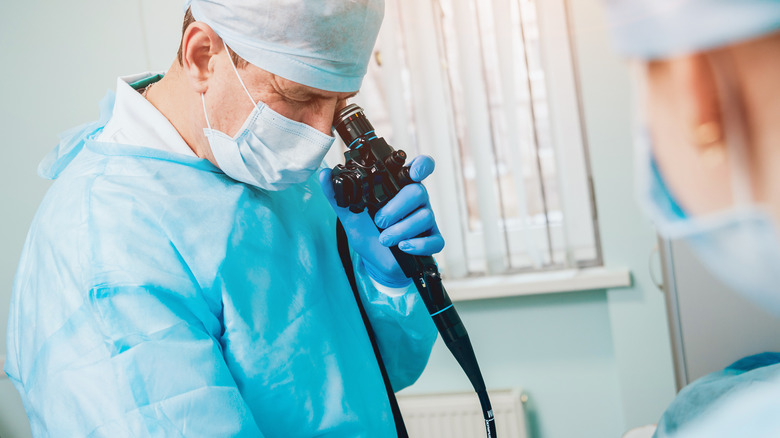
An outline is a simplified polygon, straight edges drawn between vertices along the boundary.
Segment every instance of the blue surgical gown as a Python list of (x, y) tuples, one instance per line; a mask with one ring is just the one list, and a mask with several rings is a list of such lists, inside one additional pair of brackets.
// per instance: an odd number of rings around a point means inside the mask
[[(56, 178), (33, 220), (15, 279), (9, 321), (6, 371), (21, 394), (35, 436), (233, 437), (395, 437), (395, 426), (380, 371), (336, 249), (335, 217), (315, 178), (282, 192), (266, 192), (231, 180), (206, 160), (135, 146), (102, 143), (94, 140), (112, 114), (112, 94), (103, 101), (101, 120), (69, 132), (39, 168), (44, 177)], [(359, 288), (395, 391), (413, 383), (424, 368), (437, 334), (418, 294), (410, 292), (395, 298), (375, 290), (358, 257), (353, 254)]]

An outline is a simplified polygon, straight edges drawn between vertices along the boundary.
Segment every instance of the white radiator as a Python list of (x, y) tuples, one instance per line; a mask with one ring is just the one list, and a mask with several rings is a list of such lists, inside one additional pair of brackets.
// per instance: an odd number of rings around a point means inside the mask
[[(397, 397), (410, 438), (479, 438), (487, 436), (478, 397), (473, 393), (452, 393), (449, 394), (401, 395)], [(504, 391), (490, 391), (490, 398), (496, 420), (497, 434), (499, 438), (528, 438), (523, 404), (524, 396), (520, 390), (506, 390)]]

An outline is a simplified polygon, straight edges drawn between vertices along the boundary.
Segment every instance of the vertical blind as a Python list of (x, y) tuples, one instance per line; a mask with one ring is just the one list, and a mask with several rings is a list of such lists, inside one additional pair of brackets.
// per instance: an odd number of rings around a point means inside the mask
[[(363, 88), (354, 101), (362, 106), (379, 134), (398, 150), (434, 156), (437, 164), (435, 173), (425, 182), (447, 247), (437, 259), (448, 278), (594, 266), (601, 264), (596, 217), (580, 115), (576, 74), (573, 63), (564, 0), (386, 0), (385, 19)], [(330, 163), (343, 161), (337, 150), (329, 157)]]

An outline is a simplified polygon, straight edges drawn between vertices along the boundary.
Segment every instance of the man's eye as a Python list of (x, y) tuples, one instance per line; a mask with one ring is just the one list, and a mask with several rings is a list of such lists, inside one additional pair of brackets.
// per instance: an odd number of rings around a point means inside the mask
[(292, 105), (301, 106), (307, 105), (311, 103), (313, 99), (297, 99), (285, 96), (283, 96), (284, 100), (288, 103)]

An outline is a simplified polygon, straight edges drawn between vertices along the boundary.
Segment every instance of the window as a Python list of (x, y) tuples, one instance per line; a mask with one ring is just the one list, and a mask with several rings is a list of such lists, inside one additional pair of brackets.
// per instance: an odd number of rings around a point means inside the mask
[(436, 157), (437, 170), (427, 183), (436, 216), (448, 246), (437, 259), (448, 278), (560, 269), (601, 265), (595, 210), (581, 125), (577, 85), (571, 53), (564, 0), (387, 0), (385, 19), (363, 88), (355, 103), (361, 105), (381, 136), (397, 149), (405, 149), (410, 155), (427, 154)]

